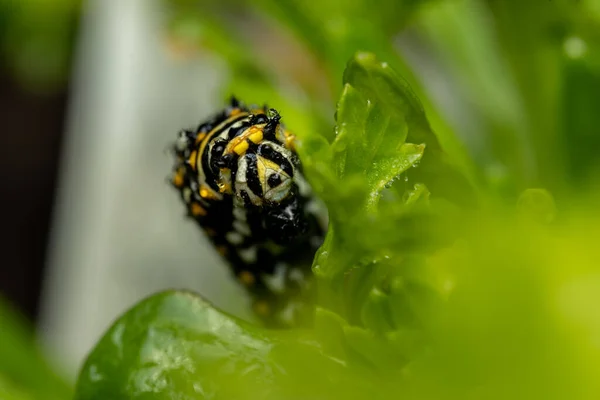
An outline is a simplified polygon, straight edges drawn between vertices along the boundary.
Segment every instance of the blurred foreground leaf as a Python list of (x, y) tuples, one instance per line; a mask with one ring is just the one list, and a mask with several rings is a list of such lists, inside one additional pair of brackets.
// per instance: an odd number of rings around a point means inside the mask
[[(185, 292), (165, 292), (144, 300), (118, 320), (104, 336), (83, 367), (78, 384), (77, 399), (246, 399), (340, 398), (361, 399), (423, 399), (448, 400), (470, 398), (499, 399), (597, 399), (599, 394), (600, 350), (597, 345), (600, 334), (600, 316), (596, 310), (600, 300), (600, 255), (595, 244), (600, 224), (597, 218), (591, 219), (582, 212), (572, 215), (568, 225), (548, 227), (515, 218), (512, 209), (491, 208), (464, 221), (466, 233), (463, 239), (428, 260), (429, 268), (448, 272), (447, 289), (435, 305), (436, 312), (419, 314), (426, 319), (419, 329), (410, 328), (406, 315), (396, 312), (395, 317), (406, 327), (391, 331), (383, 325), (389, 318), (367, 319), (368, 330), (354, 326), (328, 310), (318, 309), (315, 328), (311, 331), (265, 331), (223, 314), (195, 295)], [(409, 291), (370, 292), (367, 315), (386, 303), (381, 298), (408, 293), (408, 305), (422, 309), (430, 297), (415, 285)]]
[(56, 373), (45, 360), (36, 343), (32, 328), (0, 297), (0, 399), (26, 399), (55, 400), (71, 398), (72, 394), (71, 389)]
[(76, 400), (105, 399), (253, 399), (326, 398), (331, 385), (337, 386), (346, 398), (362, 398), (375, 389), (375, 381), (366, 380), (364, 375), (350, 369), (344, 360), (337, 359), (324, 353), (319, 343), (308, 333), (292, 334), (288, 332), (269, 331), (249, 325), (214, 308), (199, 296), (189, 292), (167, 291), (145, 299), (116, 321), (89, 356), (78, 379)]

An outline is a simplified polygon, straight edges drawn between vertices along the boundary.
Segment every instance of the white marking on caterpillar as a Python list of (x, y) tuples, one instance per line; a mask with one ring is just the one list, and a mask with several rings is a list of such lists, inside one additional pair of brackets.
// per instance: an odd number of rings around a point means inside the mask
[(257, 247), (253, 246), (246, 249), (239, 249), (237, 250), (238, 254), (242, 260), (246, 263), (250, 264), (256, 262), (257, 258)]
[(244, 222), (239, 220), (235, 220), (233, 223), (233, 226), (235, 230), (245, 236), (251, 236), (251, 231), (248, 225)]
[(192, 190), (189, 188), (187, 187), (183, 189), (183, 196), (184, 200), (186, 203), (190, 203), (192, 194)]
[(294, 177), (294, 182), (297, 184), (300, 194), (305, 197), (309, 197), (311, 195), (312, 191), (310, 186), (308, 183), (301, 174), (295, 172)]
[(244, 207), (243, 209), (243, 205), (241, 206), (240, 206), (237, 204), (235, 204), (233, 210), (233, 214), (235, 219), (241, 221), (246, 221), (246, 211)]
[(277, 263), (275, 266), (275, 273), (271, 275), (264, 274), (263, 277), (264, 280), (270, 290), (276, 293), (282, 293), (285, 289), (285, 285), (286, 273), (289, 267), (284, 263)]
[(238, 245), (242, 243), (244, 240), (243, 236), (240, 233), (233, 231), (226, 233), (226, 240), (230, 243), (234, 245)]
[(301, 270), (297, 268), (292, 268), (294, 269), (291, 269), (288, 275), (289, 279), (296, 282), (300, 283), (304, 282), (305, 278), (304, 274)]
[(189, 140), (186, 136), (184, 132), (181, 132), (179, 136), (176, 141), (176, 149), (181, 152), (185, 151), (188, 148), (189, 144)]
[(296, 311), (298, 307), (296, 303), (290, 303), (281, 311), (280, 315), (282, 320), (290, 324), (294, 322), (294, 318)]
[(239, 158), (238, 165), (238, 170), (236, 176), (235, 186), (236, 196), (240, 199), (242, 199), (242, 192), (245, 191), (248, 195), (252, 203), (253, 204), (258, 206), (262, 205), (262, 198), (258, 196), (249, 188), (247, 184), (248, 162), (247, 155)]

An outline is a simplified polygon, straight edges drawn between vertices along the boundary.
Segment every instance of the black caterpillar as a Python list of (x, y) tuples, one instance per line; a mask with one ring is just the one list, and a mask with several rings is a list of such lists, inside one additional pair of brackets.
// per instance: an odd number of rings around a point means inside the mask
[(190, 215), (202, 227), (221, 255), (226, 258), (235, 276), (247, 288), (253, 299), (253, 309), (266, 325), (272, 327), (283, 327), (305, 322), (311, 313), (307, 309), (311, 301), (310, 279), (312, 258), (323, 240), (326, 224), (326, 212), (315, 197), (303, 176), (302, 166), (295, 150), (295, 137), (282, 125), (279, 113), (267, 107), (247, 107), (233, 97), (228, 107), (193, 130), (181, 130), (174, 146), (176, 162), (171, 180), (180, 193)]

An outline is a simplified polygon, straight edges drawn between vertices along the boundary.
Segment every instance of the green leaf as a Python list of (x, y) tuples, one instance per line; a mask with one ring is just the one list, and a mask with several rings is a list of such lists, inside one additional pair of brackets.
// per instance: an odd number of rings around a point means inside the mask
[[(507, 59), (503, 56), (500, 43), (493, 25), (489, 23), (489, 10), (483, 2), (476, 0), (459, 0), (450, 2), (441, 2), (434, 7), (423, 7), (415, 26), (423, 39), (424, 47), (429, 49), (437, 63), (441, 66), (444, 81), (452, 91), (452, 96), (444, 106), (457, 114), (453, 123), (457, 126), (480, 170), (488, 186), (499, 192), (513, 191), (534, 175), (531, 144), (528, 134), (528, 122), (519, 97), (518, 88)], [(416, 69), (417, 75), (422, 71)]]
[(165, 292), (144, 300), (118, 320), (102, 338), (85, 363), (77, 384), (77, 399), (89, 399), (184, 398), (207, 398), (226, 390), (225, 381), (234, 377), (259, 380), (266, 384), (273, 382), (274, 366), (269, 362), (268, 355), (273, 344), (271, 340), (248, 326), (220, 313), (200, 298), (186, 292)]
[(408, 125), (401, 114), (393, 114), (386, 111), (382, 103), (368, 98), (349, 84), (345, 85), (338, 108), (337, 115), (338, 122), (336, 139), (332, 146), (332, 150), (334, 154), (334, 167), (341, 180), (347, 175), (366, 173), (367, 186), (371, 189), (367, 200), (372, 207), (376, 205), (384, 188), (396, 179), (405, 171), (420, 161), (425, 148), (425, 144), (404, 143), (406, 138)]
[(391, 318), (389, 299), (387, 295), (377, 288), (372, 288), (369, 294), (362, 309), (362, 320), (366, 328), (374, 332), (388, 332), (393, 331), (395, 327)]
[[(319, 157), (300, 151), (307, 173), (317, 193), (326, 203), (330, 212), (330, 227), (328, 239), (315, 260), (314, 271), (321, 279), (330, 280), (329, 286), (334, 291), (341, 290), (340, 282), (341, 276), (363, 260), (369, 262), (387, 255), (413, 251), (427, 247), (438, 232), (447, 232), (437, 226), (426, 207), (414, 207), (417, 198), (429, 191), (436, 199), (451, 194), (450, 199), (463, 203), (473, 202), (473, 193), (464, 177), (449, 163), (428, 123), (421, 104), (406, 82), (387, 65), (378, 61), (373, 54), (359, 53), (349, 63), (344, 75), (345, 87), (338, 105), (336, 138), (329, 148), (322, 141), (319, 147)], [(380, 204), (385, 192), (393, 197)], [(405, 185), (409, 175), (415, 190)], [(344, 307), (339, 304), (333, 308), (341, 313)], [(398, 180), (404, 174), (406, 179)]]
[[(346, 398), (361, 399), (374, 389), (372, 382), (361, 377), (363, 370), (356, 366), (352, 368), (346, 360), (329, 355), (329, 347), (321, 344), (311, 332), (268, 331), (251, 325), (221, 312), (192, 292), (168, 291), (150, 297), (142, 301), (118, 319), (102, 338), (86, 360), (78, 379), (75, 400), (107, 399), (261, 399), (277, 399), (295, 396), (325, 399), (333, 383), (343, 385), (340, 391)], [(323, 337), (336, 334), (330, 323), (319, 330)]]
[(38, 347), (34, 335), (33, 328), (0, 296), (0, 399), (9, 398), (13, 395), (16, 400), (22, 397), (44, 400), (55, 400), (71, 398), (72, 394), (71, 388), (56, 372), (49, 364)]
[[(468, 183), (446, 158), (418, 100), (406, 82), (387, 65), (378, 61), (372, 54), (359, 53), (349, 62), (344, 78), (345, 86), (337, 108), (336, 138), (331, 145), (315, 139), (314, 146), (301, 154), (308, 175), (315, 190), (328, 206), (330, 217), (328, 234), (314, 261), (313, 270), (319, 284), (319, 304), (340, 316), (360, 330), (345, 328), (344, 339), (351, 351), (360, 353), (367, 363), (383, 368), (401, 365), (409, 360), (403, 354), (387, 353), (385, 348), (392, 346), (382, 335), (412, 329), (416, 339), (419, 330), (427, 326), (428, 318), (440, 308), (440, 276), (427, 267), (426, 257), (434, 251), (452, 242), (459, 232), (456, 222), (458, 215), (452, 201), (462, 204), (472, 201)], [(403, 360), (391, 364), (389, 358)], [(464, 192), (455, 193), (457, 188), (464, 188)], [(455, 194), (446, 200), (447, 193)]]
[[(442, 150), (438, 138), (429, 125), (423, 106), (406, 80), (404, 79), (385, 62), (381, 62), (371, 53), (359, 53), (349, 62), (344, 75), (344, 82), (357, 89), (369, 103), (382, 108), (382, 113), (391, 119), (389, 133), (381, 147), (393, 151), (398, 140), (419, 145), (425, 145), (427, 149), (422, 161), (411, 175), (417, 183), (425, 183), (435, 196), (445, 197), (459, 204), (474, 205), (475, 195), (474, 188), (467, 177), (462, 173), (462, 169)], [(346, 121), (338, 121), (338, 125), (342, 124)]]
[(381, 373), (391, 376), (397, 377), (400, 370), (407, 364), (408, 360), (399, 353), (395, 351), (394, 347), (390, 346), (385, 336), (378, 335), (368, 330), (356, 327), (346, 327), (344, 330), (346, 340), (351, 348), (361, 356), (376, 369)]
[(0, 374), (0, 399), (7, 400), (33, 400), (36, 398), (19, 388), (16, 388), (7, 378)]
[[(560, 0), (549, 2), (542, 0), (533, 0), (528, 2), (495, 2), (489, 3), (493, 25), (496, 29), (501, 50), (499, 57), (508, 62), (509, 70), (515, 81), (525, 129), (516, 131), (522, 142), (528, 144), (529, 150), (525, 155), (531, 158), (527, 161), (534, 174), (526, 182), (526, 186), (541, 185), (548, 188), (552, 191), (564, 185), (565, 176), (563, 170), (564, 160), (560, 145), (560, 122), (558, 109), (560, 105), (561, 81), (562, 35), (570, 30), (580, 5), (567, 0)], [(505, 153), (511, 153), (509, 148)]]

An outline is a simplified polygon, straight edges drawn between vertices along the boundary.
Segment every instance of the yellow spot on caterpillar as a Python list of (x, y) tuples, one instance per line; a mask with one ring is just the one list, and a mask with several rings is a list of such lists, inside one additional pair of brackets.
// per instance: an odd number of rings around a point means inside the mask
[(249, 287), (254, 284), (256, 280), (254, 274), (248, 271), (244, 270), (239, 273), (238, 277), (241, 283)]
[(175, 174), (172, 180), (174, 185), (177, 187), (182, 187), (184, 183), (184, 179), (183, 174), (182, 174), (178, 172), (178, 173)]
[(231, 117), (235, 116), (241, 113), (241, 110), (238, 108), (234, 108), (229, 114), (230, 118)]
[(193, 151), (190, 155), (188, 162), (190, 165), (194, 170), (196, 169), (197, 155), (197, 151)]
[(200, 132), (196, 138), (195, 143), (198, 144), (204, 140), (206, 138), (207, 134), (203, 132), (201, 134)]
[(206, 211), (200, 204), (196, 203), (192, 203), (190, 209), (193, 216), (205, 216), (207, 212)]
[(285, 132), (284, 130), (285, 142), (285, 147), (291, 149), (291, 150), (295, 150), (296, 148), (296, 136), (290, 132), (286, 130)]
[(199, 192), (199, 193), (202, 198), (211, 199), (218, 199), (218, 196), (212, 189), (205, 185), (201, 185)]
[(259, 144), (263, 139), (263, 132), (260, 130), (256, 130), (255, 132), (251, 133), (248, 137), (248, 139), (252, 142), (256, 144)]
[(263, 136), (262, 130), (265, 125), (256, 125), (247, 129), (240, 135), (232, 139), (228, 144), (225, 149), (223, 154), (229, 154), (233, 152), (239, 155), (244, 154), (247, 150), (249, 145), (247, 139), (254, 143), (258, 143), (262, 140)]
[(232, 189), (230, 184), (226, 183), (218, 183), (219, 191), (221, 193), (227, 193), (231, 192)]
[(234, 152), (239, 155), (243, 155), (247, 150), (249, 146), (248, 142), (246, 142), (245, 140), (240, 143), (236, 145), (233, 149)]

